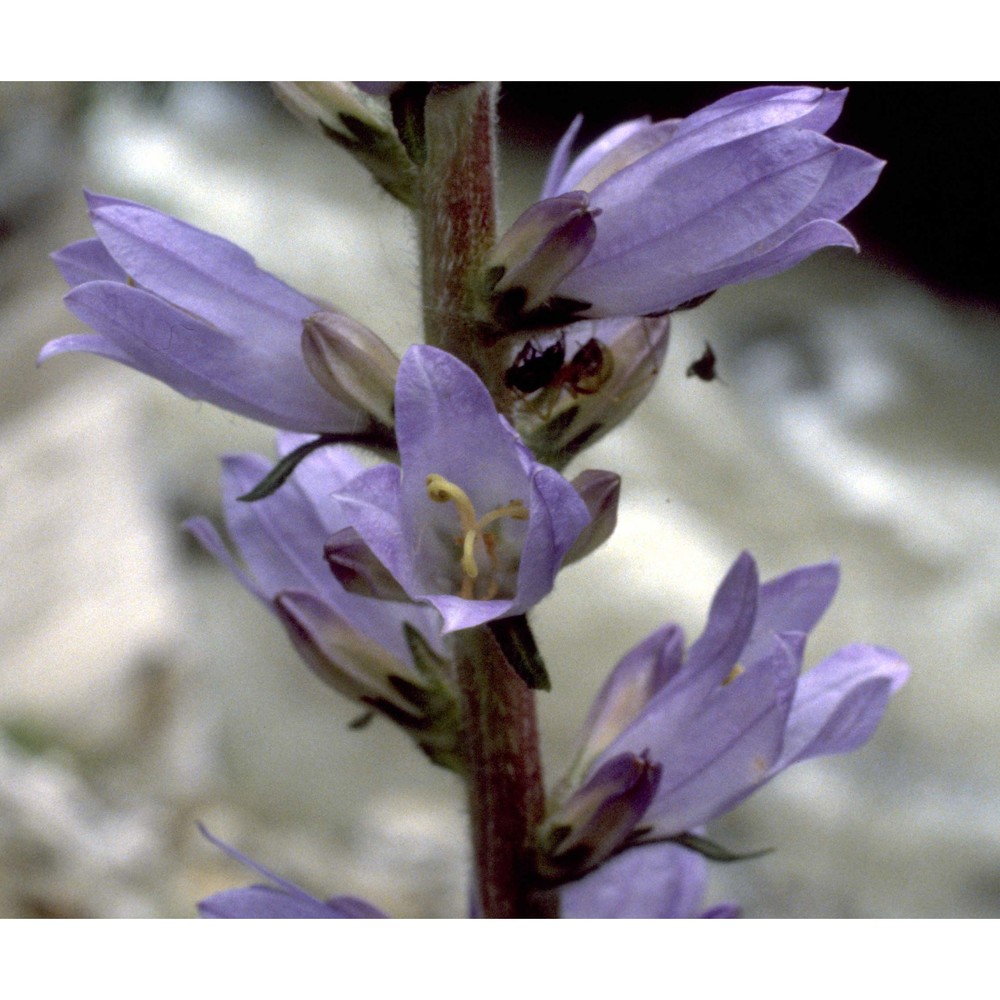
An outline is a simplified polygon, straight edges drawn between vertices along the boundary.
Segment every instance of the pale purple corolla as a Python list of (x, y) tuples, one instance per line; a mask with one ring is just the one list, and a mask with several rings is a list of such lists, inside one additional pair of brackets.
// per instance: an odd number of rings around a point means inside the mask
[(357, 897), (339, 896), (324, 900), (318, 899), (296, 885), (282, 878), (214, 836), (199, 824), (202, 835), (232, 858), (263, 876), (269, 883), (221, 891), (200, 901), (197, 905), (199, 915), (204, 918), (232, 919), (384, 918), (387, 914)]
[[(345, 448), (334, 446), (316, 451), (298, 465), (289, 480), (273, 494), (250, 504), (239, 499), (268, 472), (271, 463), (261, 455), (242, 454), (225, 457), (222, 467), (222, 499), (227, 531), (243, 562), (239, 564), (208, 519), (194, 518), (185, 524), (206, 549), (234, 574), (238, 581), (280, 619), (305, 663), (322, 679), (345, 696), (381, 711), (407, 730), (430, 757), (445, 766), (456, 766), (457, 709), (443, 662), (446, 653), (438, 636), (439, 620), (432, 608), (415, 604), (372, 600), (346, 591), (329, 570), (322, 548), (327, 537), (345, 527), (343, 509), (330, 501), (331, 494), (362, 472), (364, 465)], [(288, 454), (305, 439), (297, 434), (279, 434), (279, 453)]]
[(566, 918), (672, 919), (695, 918), (735, 918), (741, 916), (741, 909), (733, 903), (724, 903), (705, 909), (703, 903), (708, 881), (707, 862), (701, 855), (675, 844), (666, 843), (647, 846), (620, 854), (612, 858), (591, 874), (562, 888), (560, 892), (560, 916)]
[(838, 221), (861, 201), (873, 187), (884, 163), (866, 152), (834, 142), (824, 135), (840, 114), (847, 93), (810, 87), (766, 86), (734, 93), (685, 118), (654, 123), (648, 117), (625, 122), (605, 133), (572, 159), (570, 153), (583, 121), (577, 117), (558, 146), (542, 190), (542, 200), (529, 208), (500, 240), (488, 265), (495, 312), (507, 320), (537, 312), (593, 317), (659, 314), (696, 300), (721, 287), (778, 274), (825, 246), (858, 247), (853, 235)]
[(307, 367), (302, 350), (303, 321), (325, 307), (257, 267), (250, 255), (236, 245), (149, 207), (131, 201), (88, 193), (87, 202), (96, 237), (71, 244), (52, 256), (71, 290), (63, 299), (68, 309), (96, 332), (64, 336), (45, 345), (38, 361), (66, 352), (83, 351), (101, 355), (146, 373), (185, 395), (283, 429), (303, 432), (351, 434), (369, 431), (374, 419), (363, 409), (325, 391)]
[(704, 632), (685, 654), (683, 633), (677, 625), (666, 624), (633, 648), (615, 668), (594, 703), (584, 728), (574, 766), (557, 794), (565, 801), (608, 761), (622, 755), (646, 756), (660, 768), (658, 785), (632, 835), (633, 842), (675, 836), (691, 831), (729, 810), (787, 767), (808, 758), (852, 751), (871, 738), (893, 693), (907, 680), (908, 668), (895, 651), (860, 643), (844, 647), (800, 675), (805, 639), (832, 601), (838, 582), (838, 567), (831, 563), (803, 567), (760, 585), (755, 560), (743, 552), (724, 578), (713, 600)]
[[(353, 530), (353, 536), (396, 581), (411, 600), (429, 603), (441, 614), (446, 633), (525, 613), (550, 591), (561, 563), (592, 520), (586, 504), (573, 486), (552, 469), (535, 461), (508, 423), (498, 415), (489, 392), (471, 369), (448, 353), (429, 346), (412, 346), (401, 360), (396, 387), (396, 427), (401, 466), (387, 464), (371, 468), (335, 491), (331, 499)], [(339, 562), (336, 540), (327, 552), (332, 564)]]

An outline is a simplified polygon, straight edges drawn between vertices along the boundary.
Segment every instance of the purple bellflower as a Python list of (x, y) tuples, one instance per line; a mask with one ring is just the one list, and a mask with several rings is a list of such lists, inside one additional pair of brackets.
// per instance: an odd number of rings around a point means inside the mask
[(375, 418), (344, 396), (334, 396), (317, 381), (302, 356), (303, 321), (325, 308), (257, 267), (250, 255), (231, 243), (146, 206), (129, 201), (87, 193), (87, 203), (97, 237), (71, 244), (52, 256), (71, 289), (64, 301), (69, 310), (96, 332), (62, 337), (44, 346), (38, 362), (67, 351), (86, 351), (115, 360), (156, 378), (185, 395), (286, 430), (348, 434), (369, 431)]
[[(415, 604), (373, 600), (346, 591), (332, 575), (322, 553), (325, 538), (345, 527), (342, 508), (330, 501), (330, 495), (363, 471), (363, 464), (344, 447), (324, 447), (299, 464), (290, 479), (274, 494), (250, 504), (237, 499), (264, 475), (270, 465), (262, 455), (242, 454), (224, 458), (222, 470), (223, 509), (229, 534), (246, 567), (236, 562), (214, 527), (204, 518), (195, 518), (185, 524), (206, 549), (233, 573), (239, 582), (280, 619), (296, 649), (315, 674), (343, 695), (380, 711), (405, 728), (432, 759), (445, 766), (456, 767), (457, 707), (438, 636), (439, 620), (432, 608)], [(304, 439), (296, 434), (279, 434), (279, 452), (285, 455)]]
[(212, 835), (199, 825), (200, 831), (208, 840), (235, 860), (255, 871), (271, 883), (221, 891), (199, 902), (198, 914), (204, 918), (233, 919), (385, 918), (386, 914), (370, 904), (355, 897), (341, 896), (322, 901), (294, 884), (278, 876)]
[[(332, 498), (353, 530), (349, 535), (351, 563), (367, 547), (370, 565), (386, 568), (401, 589), (396, 595), (432, 604), (443, 616), (445, 633), (525, 613), (551, 590), (557, 570), (592, 519), (586, 503), (574, 487), (552, 469), (535, 461), (508, 423), (498, 415), (489, 392), (470, 368), (446, 352), (419, 344), (408, 349), (400, 365), (396, 389), (396, 424), (401, 466), (385, 464), (365, 471), (335, 492)], [(326, 548), (332, 568), (340, 573), (343, 534)]]
[(571, 161), (570, 152), (583, 120), (577, 117), (558, 146), (542, 190), (542, 200), (527, 210), (500, 240), (488, 264), (494, 311), (502, 319), (548, 314), (599, 317), (661, 314), (697, 300), (721, 287), (778, 274), (825, 246), (858, 247), (853, 235), (837, 222), (869, 193), (885, 163), (863, 151), (834, 142), (823, 135), (838, 118), (847, 94), (808, 87), (766, 86), (734, 93), (683, 119), (653, 123), (648, 117), (623, 123), (602, 135)]
[[(659, 777), (642, 816), (632, 825), (632, 844), (685, 834), (729, 810), (786, 767), (814, 756), (843, 753), (857, 748), (869, 739), (885, 711), (890, 696), (907, 680), (908, 668), (896, 653), (880, 647), (858, 644), (846, 646), (800, 676), (805, 639), (832, 601), (838, 581), (838, 568), (832, 563), (803, 567), (760, 585), (754, 559), (743, 552), (725, 577), (713, 600), (704, 632), (685, 654), (683, 634), (677, 625), (666, 624), (633, 648), (615, 668), (594, 703), (584, 728), (575, 762), (556, 795), (564, 810), (613, 761), (630, 755), (653, 762)], [(628, 846), (619, 824), (604, 852)], [(609, 803), (626, 788), (609, 791)]]

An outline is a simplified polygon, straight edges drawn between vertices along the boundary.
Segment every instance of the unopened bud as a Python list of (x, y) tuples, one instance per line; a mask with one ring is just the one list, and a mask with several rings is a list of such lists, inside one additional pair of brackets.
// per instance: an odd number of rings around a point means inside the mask
[(379, 184), (406, 204), (412, 206), (416, 203), (417, 170), (396, 130), (390, 111), (385, 103), (350, 82), (274, 82), (271, 87), (289, 110), (309, 126), (318, 127), (321, 133), (352, 154), (368, 169)]
[(621, 477), (615, 473), (601, 470), (586, 470), (575, 477), (571, 484), (586, 505), (591, 517), (590, 524), (584, 528), (563, 560), (562, 566), (569, 565), (594, 551), (610, 537), (616, 525), (621, 482)]
[(369, 414), (386, 427), (393, 426), (393, 401), (399, 360), (393, 351), (374, 333), (362, 324), (343, 314), (332, 312), (321, 312), (308, 317), (303, 324), (302, 347), (304, 358), (310, 371), (323, 388), (334, 397)]
[(502, 319), (526, 316), (538, 310), (548, 302), (556, 286), (587, 257), (596, 239), (595, 211), (591, 210), (585, 193), (574, 191), (536, 203), (521, 215), (497, 244), (487, 262), (486, 278), (495, 313)]
[(560, 335), (566, 338), (566, 364), (554, 377), (539, 398), (528, 398), (514, 408), (514, 424), (537, 458), (559, 469), (629, 416), (649, 392), (664, 361), (669, 341), (669, 316), (585, 321), (573, 324)]
[(659, 785), (662, 768), (650, 762), (648, 756), (625, 753), (608, 760), (552, 814), (543, 823), (539, 837), (538, 873), (543, 880), (564, 881), (578, 878), (592, 870), (623, 846), (647, 810)]
[(335, 578), (348, 592), (361, 596), (404, 602), (411, 600), (406, 592), (353, 527), (345, 527), (331, 536), (324, 547), (324, 556)]

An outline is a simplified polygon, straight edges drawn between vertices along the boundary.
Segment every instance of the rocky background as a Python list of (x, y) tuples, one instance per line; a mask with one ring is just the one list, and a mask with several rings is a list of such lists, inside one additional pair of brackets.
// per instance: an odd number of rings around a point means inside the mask
[[(319, 684), (297, 660), (279, 627), (177, 527), (195, 512), (218, 518), (217, 455), (245, 449), (271, 453), (272, 431), (186, 399), (132, 371), (85, 355), (58, 357), (37, 371), (33, 360), (47, 339), (80, 329), (60, 301), (64, 286), (46, 254), (89, 233), (80, 187), (138, 199), (234, 240), (287, 281), (354, 314), (400, 348), (417, 338), (417, 278), (410, 220), (349, 158), (298, 127), (262, 87), (233, 85), (0, 84), (0, 856), (0, 916), (191, 917), (196, 898), (254, 878), (199, 837), (197, 821), (316, 894), (361, 894), (397, 916), (461, 916), (466, 902), (462, 793), (385, 723), (349, 731), (356, 710)], [(1000, 531), (1000, 352), (994, 291), (970, 234), (997, 204), (973, 204), (978, 161), (966, 160), (967, 182), (943, 191), (953, 226), (937, 225), (937, 257), (897, 222), (928, 193), (911, 175), (928, 163), (913, 153), (933, 111), (863, 89), (861, 106), (882, 105), (886, 144), (912, 129), (857, 227), (867, 253), (825, 252), (783, 277), (723, 291), (697, 310), (678, 316), (661, 381), (633, 421), (586, 454), (587, 465), (621, 471), (625, 504), (617, 534), (597, 555), (567, 571), (534, 618), (555, 686), (540, 702), (548, 773), (557, 778), (590, 700), (610, 667), (637, 640), (669, 617), (697, 635), (715, 585), (740, 548), (750, 548), (766, 576), (836, 555), (843, 565), (841, 594), (809, 645), (812, 663), (848, 640), (895, 646), (914, 670), (873, 741), (859, 754), (801, 764), (714, 827), (711, 835), (736, 850), (776, 847), (766, 858), (713, 868), (712, 899), (740, 899), (749, 917), (1000, 916), (1000, 687), (998, 683)], [(502, 105), (505, 144), (503, 202), (507, 220), (533, 199), (556, 130), (580, 107), (592, 107), (595, 129), (617, 93), (530, 88), (510, 87)], [(645, 97), (656, 116), (687, 114), (705, 100), (666, 86)], [(710, 341), (723, 381), (704, 384), (683, 374)], [(624, 89), (619, 114), (638, 113), (639, 93)], [(857, 115), (833, 135), (856, 142)]]

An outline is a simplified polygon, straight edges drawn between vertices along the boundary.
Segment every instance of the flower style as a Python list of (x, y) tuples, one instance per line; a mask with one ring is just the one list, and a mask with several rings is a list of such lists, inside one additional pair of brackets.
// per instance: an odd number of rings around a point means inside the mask
[(724, 286), (775, 275), (825, 246), (858, 247), (853, 235), (837, 222), (872, 189), (884, 163), (864, 151), (837, 143), (822, 135), (839, 117), (847, 93), (808, 87), (767, 86), (734, 93), (684, 119), (652, 123), (648, 117), (622, 123), (601, 136), (571, 162), (569, 153), (583, 121), (577, 117), (558, 146), (538, 203), (527, 210), (500, 240), (488, 265), (494, 312), (503, 321), (530, 321), (531, 314), (594, 317), (653, 315), (679, 308)]
[[(367, 470), (335, 492), (332, 499), (353, 531), (351, 541), (361, 543), (412, 600), (431, 603), (443, 616), (445, 632), (468, 628), (499, 618), (523, 614), (550, 591), (561, 562), (592, 519), (586, 504), (573, 486), (553, 470), (535, 461), (506, 421), (498, 415), (486, 387), (468, 367), (446, 352), (419, 344), (406, 352), (400, 366), (396, 389), (396, 424), (401, 466), (383, 465)], [(326, 551), (337, 573), (341, 547), (336, 537)], [(351, 544), (352, 561), (360, 546)]]
[(385, 918), (386, 914), (365, 901), (354, 897), (340, 896), (324, 901), (313, 896), (294, 884), (278, 876), (212, 835), (199, 825), (201, 834), (235, 860), (257, 872), (269, 881), (272, 885), (256, 885), (219, 892), (197, 903), (199, 915), (205, 918), (229, 919)]
[(160, 380), (185, 395), (286, 430), (351, 434), (371, 431), (377, 421), (351, 399), (326, 392), (304, 362), (301, 344), (304, 320), (324, 307), (257, 267), (249, 254), (231, 243), (146, 206), (125, 200), (87, 193), (87, 202), (97, 238), (71, 244), (52, 256), (71, 289), (64, 299), (69, 311), (98, 332), (61, 337), (44, 346), (38, 361), (69, 351), (86, 351), (118, 361)]
[(835, 563), (803, 567), (761, 585), (752, 556), (743, 552), (726, 575), (713, 600), (704, 632), (684, 655), (684, 637), (678, 625), (666, 624), (633, 648), (615, 668), (594, 703), (584, 728), (575, 762), (556, 797), (570, 802), (607, 763), (623, 755), (646, 757), (659, 767), (659, 781), (642, 816), (632, 827), (631, 840), (615, 827), (616, 844), (604, 846), (605, 854), (627, 845), (684, 834), (729, 810), (786, 767), (811, 757), (854, 750), (871, 737), (892, 695), (905, 681), (909, 670), (897, 654), (881, 647), (858, 644), (846, 646), (800, 676), (804, 641), (833, 599), (839, 576)]
[[(187, 522), (186, 527), (242, 584), (281, 620), (298, 652), (317, 675), (345, 696), (377, 709), (407, 730), (433, 761), (453, 769), (460, 767), (455, 743), (458, 729), (457, 703), (442, 656), (437, 617), (433, 610), (419, 605), (370, 600), (345, 591), (330, 572), (322, 552), (325, 538), (344, 527), (341, 510), (329, 500), (330, 494), (362, 471), (363, 465), (343, 447), (328, 447), (316, 452), (298, 466), (289, 481), (273, 495), (250, 504), (237, 499), (267, 471), (270, 463), (260, 455), (244, 454), (225, 457), (222, 470), (223, 507), (228, 531), (247, 568), (237, 563), (211, 523), (200, 517)], [(278, 451), (286, 454), (303, 440), (299, 435), (281, 434)]]

